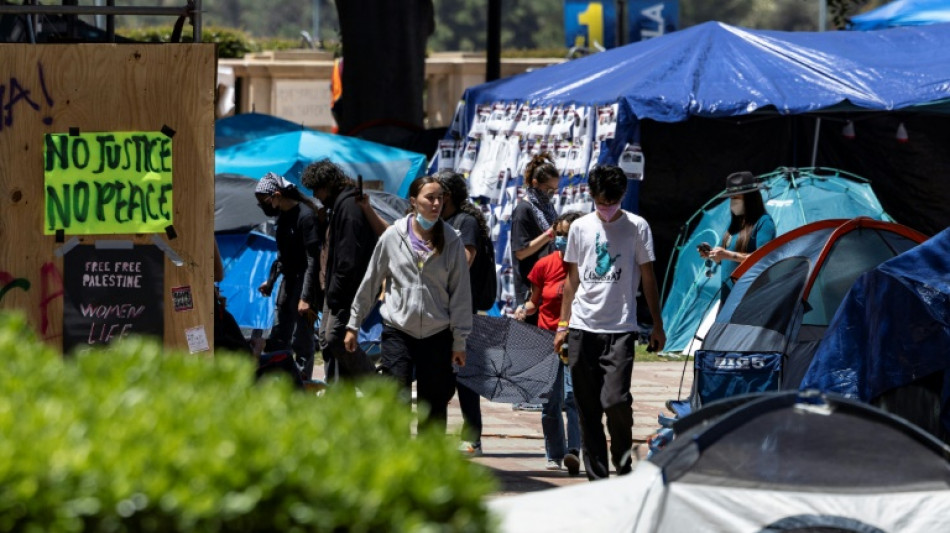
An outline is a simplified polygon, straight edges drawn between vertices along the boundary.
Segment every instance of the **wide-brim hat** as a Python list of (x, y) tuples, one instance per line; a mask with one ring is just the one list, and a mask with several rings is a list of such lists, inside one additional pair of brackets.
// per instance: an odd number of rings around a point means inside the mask
[(763, 182), (758, 180), (750, 171), (741, 171), (730, 174), (726, 179), (726, 188), (722, 195), (728, 196), (750, 192), (760, 189), (763, 185)]

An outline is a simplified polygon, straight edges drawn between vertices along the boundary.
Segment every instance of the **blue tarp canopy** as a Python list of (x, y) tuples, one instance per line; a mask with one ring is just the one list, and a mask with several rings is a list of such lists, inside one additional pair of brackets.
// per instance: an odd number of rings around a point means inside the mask
[[(801, 384), (802, 388), (815, 388), (823, 391), (840, 393), (866, 402), (889, 390), (905, 386), (935, 373), (943, 372), (941, 398), (941, 405), (950, 407), (950, 321), (950, 229), (946, 229), (922, 244), (880, 265), (857, 280), (838, 309)], [(950, 410), (946, 409), (940, 414), (944, 428), (950, 431)]]
[[(950, 0), (896, 0), (871, 11), (850, 18), (847, 29), (863, 31), (905, 26), (918, 26), (950, 22)], [(950, 31), (950, 27), (943, 30)]]
[(467, 122), (461, 126), (467, 131), (477, 104), (512, 101), (539, 104), (594, 104), (620, 103), (618, 130), (632, 118), (671, 122), (684, 121), (692, 116), (717, 117), (744, 115), (772, 108), (782, 114), (800, 114), (842, 106), (846, 109), (890, 110), (934, 103), (950, 98), (950, 32), (945, 27), (923, 26), (884, 32), (788, 32), (746, 29), (717, 22), (709, 22), (653, 39), (639, 42), (525, 74), (469, 88), (464, 95)]
[[(364, 180), (374, 180), (382, 182), (384, 191), (404, 197), (412, 180), (424, 174), (426, 163), (426, 155), (387, 146), (356, 138), (308, 130), (304, 130), (259, 138), (215, 151), (215, 172), (240, 174), (258, 179), (268, 172), (274, 172), (299, 185), (302, 171), (308, 164), (326, 158), (337, 164), (351, 177), (362, 175)], [(309, 195), (313, 192), (303, 188)]]

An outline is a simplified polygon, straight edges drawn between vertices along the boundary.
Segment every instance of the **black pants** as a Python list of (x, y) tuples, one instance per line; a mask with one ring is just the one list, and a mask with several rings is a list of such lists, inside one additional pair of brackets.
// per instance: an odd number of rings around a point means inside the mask
[(447, 406), (454, 393), (455, 381), (451, 359), (453, 337), (449, 328), (429, 337), (418, 339), (388, 325), (384, 325), (381, 340), (381, 369), (383, 374), (390, 376), (397, 381), (405, 393), (406, 400), (410, 398), (411, 385), (414, 374), (417, 384), (417, 395), (420, 409), (428, 409), (428, 415), (419, 421), (419, 429), (432, 428), (444, 433), (447, 425)]
[(474, 443), (480, 442), (483, 428), (479, 394), (475, 392), (460, 382), (456, 382), (456, 388), (459, 400), (460, 409), (463, 417), (462, 435), (462, 439)]
[(601, 418), (606, 414), (607, 426), (611, 438), (610, 457), (618, 475), (627, 474), (632, 470), (632, 433), (633, 419), (631, 385), (636, 334), (631, 332), (610, 334), (594, 333), (577, 329), (570, 329), (568, 337), (569, 362), (581, 429), (585, 469), (590, 480), (607, 478), (609, 474), (607, 442)]
[(284, 273), (276, 300), (275, 320), (264, 349), (265, 352), (290, 349), (294, 351), (296, 363), (304, 379), (311, 380), (315, 351), (314, 334), (311, 321), (297, 311), (303, 284), (303, 274), (290, 274)]
[(360, 378), (375, 373), (376, 369), (367, 354), (359, 347), (353, 352), (348, 352), (345, 348), (343, 343), (350, 314), (348, 309), (330, 310), (325, 304), (320, 329), (320, 345), (326, 368), (325, 376), (328, 382), (338, 380), (339, 378), (348, 379)]

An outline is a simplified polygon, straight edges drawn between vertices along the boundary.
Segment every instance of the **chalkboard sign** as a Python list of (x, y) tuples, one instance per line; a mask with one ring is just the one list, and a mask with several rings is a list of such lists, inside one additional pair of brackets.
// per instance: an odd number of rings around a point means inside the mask
[(130, 249), (98, 249), (90, 244), (75, 247), (64, 256), (63, 352), (68, 354), (72, 349), (107, 344), (112, 340), (130, 335), (152, 335), (161, 340), (164, 332), (163, 309), (164, 253), (154, 245), (137, 245)]

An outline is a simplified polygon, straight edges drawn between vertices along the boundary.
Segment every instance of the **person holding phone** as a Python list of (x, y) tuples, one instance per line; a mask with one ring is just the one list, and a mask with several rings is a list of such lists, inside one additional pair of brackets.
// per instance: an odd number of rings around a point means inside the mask
[(725, 302), (732, 287), (731, 275), (738, 266), (753, 252), (776, 237), (776, 231), (774, 221), (766, 211), (760, 191), (761, 184), (750, 171), (741, 171), (729, 175), (726, 179), (726, 188), (723, 195), (728, 196), (730, 204), (730, 223), (723, 235), (722, 243), (714, 247), (704, 242), (698, 246), (699, 255), (703, 258), (718, 264), (721, 282), (720, 295), (720, 302)]
[[(641, 285), (653, 322), (649, 347), (656, 351), (663, 349), (666, 341), (660, 309), (658, 286), (653, 266), (654, 256), (652, 234), (649, 224), (641, 217), (621, 209), (620, 205), (626, 191), (627, 179), (623, 170), (615, 166), (597, 166), (589, 174), (590, 192), (595, 204), (595, 211), (576, 220), (570, 227), (564, 257), (564, 264), (567, 274), (563, 289), (560, 317), (554, 339), (554, 350), (559, 352), (564, 341), (568, 343), (568, 359), (581, 426), (583, 459), (589, 480), (607, 479), (611, 461), (619, 476), (632, 472), (632, 432), (633, 418), (631, 385), (635, 343), (639, 333), (637, 321), (637, 288)], [(611, 439), (609, 456), (602, 420), (605, 414)]]

